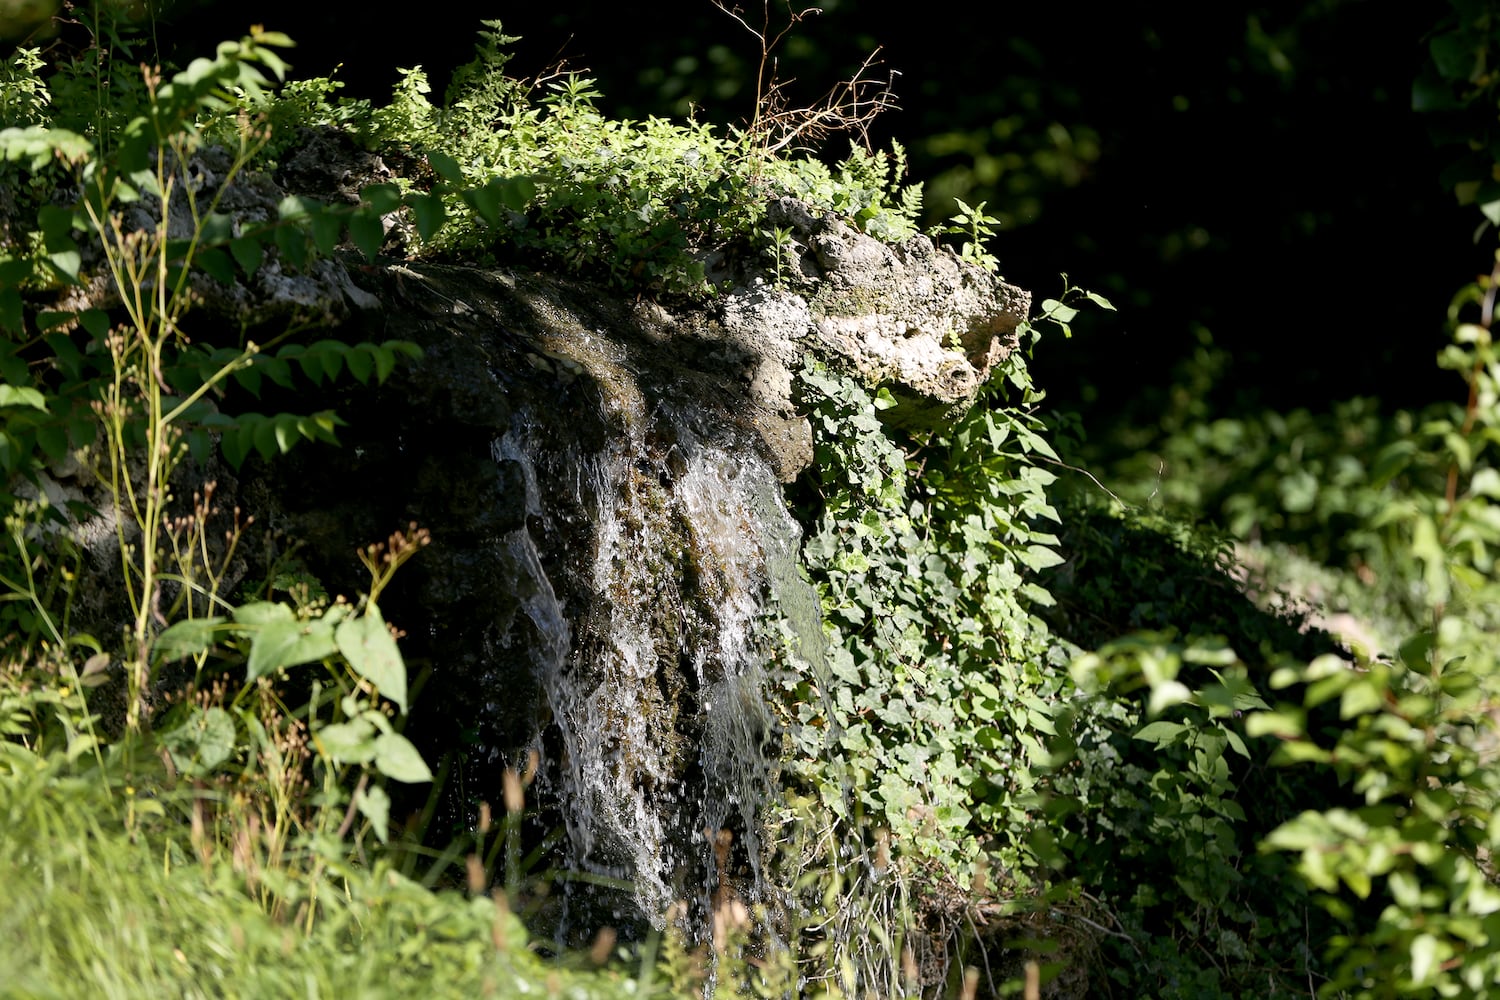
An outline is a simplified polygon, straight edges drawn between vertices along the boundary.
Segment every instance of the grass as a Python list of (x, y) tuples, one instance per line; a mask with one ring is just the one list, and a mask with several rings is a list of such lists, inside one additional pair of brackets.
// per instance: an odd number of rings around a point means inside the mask
[(139, 789), (124, 783), (117, 759), (68, 761), (62, 752), (39, 756), (15, 743), (0, 744), (0, 817), (6, 845), (0, 864), (0, 998), (95, 997), (534, 997), (605, 998), (642, 995), (632, 977), (616, 971), (578, 972), (550, 966), (529, 949), (526, 931), (501, 898), (427, 889), (381, 862), (367, 868), (342, 860), (335, 844), (291, 854), (277, 868), (256, 868), (257, 846), (242, 836), (236, 849), (205, 841), (191, 845), (176, 814), (197, 794), (191, 788), (144, 781)]

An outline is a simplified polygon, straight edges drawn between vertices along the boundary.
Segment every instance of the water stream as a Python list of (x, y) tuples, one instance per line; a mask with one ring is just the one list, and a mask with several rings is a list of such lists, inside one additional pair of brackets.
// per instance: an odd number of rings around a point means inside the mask
[[(568, 910), (629, 923), (633, 916), (660, 927), (669, 906), (681, 899), (702, 914), (714, 889), (729, 886), (747, 903), (763, 897), (761, 814), (774, 788), (780, 737), (767, 702), (768, 650), (763, 626), (772, 600), (808, 610), (804, 651), (819, 643), (815, 596), (796, 568), (799, 527), (786, 511), (774, 473), (743, 433), (710, 410), (687, 403), (649, 403), (633, 382), (602, 379), (604, 420), (611, 428), (596, 448), (561, 443), (521, 415), (493, 448), (495, 460), (519, 465), (526, 490), (527, 523), (504, 538), (507, 560), (525, 579), (516, 582), (520, 610), (535, 629), (529, 656), (555, 726), (552, 757), (543, 769), (567, 832)], [(605, 880), (631, 885), (623, 900), (598, 891)], [(735, 844), (729, 871), (718, 870), (729, 856), (714, 850), (714, 842)]]

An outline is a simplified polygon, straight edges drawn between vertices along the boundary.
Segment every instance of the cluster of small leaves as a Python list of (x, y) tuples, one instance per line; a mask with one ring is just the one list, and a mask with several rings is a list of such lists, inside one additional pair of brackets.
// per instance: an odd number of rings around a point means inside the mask
[[(1361, 660), (1357, 668), (1325, 658), (1272, 679), (1301, 698), (1250, 718), (1251, 729), (1284, 739), (1281, 762), (1327, 768), (1349, 784), (1364, 804), (1349, 808), (1309, 810), (1271, 834), (1264, 847), (1298, 854), (1301, 875), (1324, 894), (1328, 910), (1351, 925), (1335, 952), (1338, 984), (1356, 996), (1438, 995), (1495, 996), (1500, 978), (1500, 884), (1491, 857), (1497, 846), (1496, 710), (1500, 703), (1500, 660), (1496, 657), (1500, 591), (1494, 558), (1500, 547), (1500, 473), (1494, 462), (1500, 446), (1500, 359), (1489, 329), (1498, 272), (1471, 290), (1482, 306), (1478, 323), (1457, 315), (1453, 341), (1438, 361), (1461, 375), (1469, 387), (1468, 404), (1427, 420), (1412, 436), (1404, 461), (1447, 468), (1446, 484), (1440, 491), (1415, 493), (1386, 512), (1394, 547), (1409, 552), (1417, 567), (1426, 626), (1410, 636), (1391, 659)], [(1309, 712), (1336, 701), (1342, 725), (1330, 734), (1307, 724)], [(1386, 903), (1373, 927), (1355, 919), (1368, 900)]]
[(45, 64), (39, 49), (22, 47), (16, 50), (0, 67), (0, 119), (20, 127), (40, 124), (47, 120), (51, 95), (39, 72)]
[(764, 175), (785, 193), (819, 209), (848, 220), (862, 231), (882, 241), (893, 243), (904, 241), (918, 232), (917, 224), (922, 208), (922, 189), (920, 184), (903, 184), (906, 173), (906, 153), (899, 143), (893, 143), (890, 151), (880, 150), (873, 153), (851, 143), (849, 155), (831, 169), (816, 159), (802, 158), (773, 161), (763, 166)]
[[(0, 130), (0, 156), (41, 171), (55, 161), (71, 164), (86, 197), (73, 205), (44, 203), (32, 233), (10, 233), (0, 244), (0, 325), (9, 336), (0, 345), (0, 376), (5, 379), (4, 427), (0, 429), (0, 466), (7, 472), (26, 471), (39, 456), (55, 462), (70, 448), (92, 441), (90, 403), (110, 377), (115, 358), (101, 349), (116, 318), (98, 307), (70, 312), (33, 307), (28, 301), (52, 288), (85, 286), (90, 276), (81, 268), (99, 252), (85, 244), (105, 238), (97, 230), (122, 204), (171, 201), (171, 190), (188, 185), (186, 159), (197, 143), (199, 114), (222, 111), (249, 94), (264, 102), (270, 83), (262, 68), (279, 76), (284, 69), (274, 49), (289, 42), (281, 35), (262, 33), (220, 47), (217, 59), (200, 61), (151, 90), (141, 113), (129, 122), (106, 155), (89, 136), (44, 124)], [(350, 345), (325, 339), (313, 345), (288, 344), (276, 352), (182, 345), (158, 362), (177, 397), (168, 407), (189, 429), (188, 445), (202, 459), (212, 435), (218, 436), (230, 461), (237, 466), (253, 450), (267, 457), (301, 440), (333, 441), (337, 418), (330, 413), (229, 416), (203, 394), (226, 376), (258, 396), (262, 377), (289, 389), (298, 369), (315, 383), (346, 373), (364, 382), (385, 380), (400, 357), (413, 355), (412, 345), (396, 342)], [(333, 206), (297, 196), (283, 199), (273, 220), (242, 223), (211, 207), (195, 217), (191, 237), (160, 240), (149, 251), (161, 257), (174, 299), (186, 304), (189, 275), (198, 271), (227, 286), (252, 279), (273, 252), (285, 266), (304, 269), (315, 256), (329, 254), (345, 235), (372, 259), (385, 236), (380, 219), (403, 203), (395, 185), (371, 185), (358, 206)], [(169, 157), (174, 163), (165, 191), (159, 166)]]
[(1327, 800), (1328, 790), (1266, 768), (1274, 741), (1252, 739), (1245, 727), (1245, 713), (1268, 706), (1243, 663), (1220, 639), (1141, 631), (1111, 641), (1075, 659), (1070, 668), (1081, 693), (1052, 747), (1055, 755), (1047, 805), (1049, 856), (1060, 877), (1076, 879), (1107, 911), (1121, 933), (1101, 942), (1111, 980), (1127, 992), (1150, 988), (1174, 997), (1304, 996), (1309, 976), (1318, 977), (1322, 947), (1332, 933), (1324, 916), (1284, 859), (1256, 853), (1261, 838), (1308, 801)]
[[(408, 677), (405, 665), (394, 639), (375, 604), (369, 601), (359, 615), (343, 603), (301, 614), (285, 603), (261, 601), (238, 606), (230, 615), (182, 619), (157, 636), (152, 655), (159, 665), (185, 658), (194, 658), (199, 676), (217, 673), (236, 660), (243, 660), (246, 691), (264, 677), (285, 681), (290, 670), (320, 664), (329, 686), (325, 691), (315, 682), (306, 720), (318, 760), (339, 787), (345, 766), (372, 766), (376, 773), (401, 782), (429, 782), (433, 776), (416, 748), (394, 728), (378, 699), (388, 700), (403, 716), (407, 710)], [(257, 710), (240, 709), (239, 720), (222, 706), (193, 704), (175, 726), (163, 726), (158, 736), (181, 772), (203, 779), (238, 760), (260, 766), (253, 739), (260, 716)], [(389, 797), (380, 787), (366, 788), (362, 781), (354, 802), (382, 843), (389, 839)]]
[[(816, 762), (819, 742), (831, 735), (850, 774), (869, 776), (858, 782), (862, 808), (890, 829), (898, 853), (937, 861), (945, 877), (968, 879), (982, 853), (992, 870), (1008, 872), (1006, 891), (1029, 886), (1035, 865), (1027, 840), (1037, 781), (1046, 761), (1060, 695), (1070, 684), (1063, 670), (1048, 667), (1046, 631), (1029, 608), (1050, 598), (1033, 580), (1035, 571), (1057, 562), (1054, 537), (1037, 525), (1056, 517), (1044, 494), (1052, 475), (1036, 465), (1036, 456), (1052, 454), (1033, 418), (991, 397), (946, 431), (901, 441), (875, 415), (890, 399), (814, 369), (802, 375), (818, 439), (817, 507), (804, 555), (823, 596), (825, 617), (835, 636), (824, 691), (797, 690), (804, 754)], [(846, 773), (814, 774), (831, 809), (843, 808), (838, 791)]]
[(769, 158), (744, 134), (719, 135), (711, 125), (650, 119), (641, 122), (610, 120), (594, 106), (599, 94), (588, 78), (568, 74), (539, 83), (523, 83), (505, 75), (507, 37), (489, 20), (474, 61), (460, 68), (440, 104), (420, 68), (405, 70), (389, 105), (380, 107), (334, 99), (334, 81), (309, 81), (293, 89), (244, 97), (241, 106), (271, 119), (333, 124), (349, 129), (373, 148), (427, 157), (439, 181), (405, 196), (426, 252), (532, 261), (539, 259), (617, 286), (702, 296), (729, 256), (764, 247), (759, 224), (771, 196), (790, 193), (818, 210), (849, 218), (871, 235), (894, 242), (914, 234), (921, 205), (920, 187), (902, 187), (904, 151), (868, 153), (857, 147), (833, 169), (812, 158)]
[[(1242, 870), (1290, 860), (1305, 889), (1283, 881), (1281, 906), (1256, 905), (1255, 914), (1286, 913), (1297, 893), (1326, 993), (1353, 996), (1494, 996), (1500, 970), (1500, 885), (1493, 864), (1498, 699), (1496, 550), (1500, 548), (1500, 477), (1493, 458), (1500, 443), (1500, 363), (1491, 332), (1499, 269), (1458, 294), (1451, 310), (1453, 338), (1438, 363), (1462, 376), (1468, 399), (1383, 421), (1365, 402), (1346, 403), (1335, 414), (1344, 427), (1300, 413), (1245, 424), (1182, 419), (1177, 460), (1210, 471), (1209, 493), (1271, 534), (1319, 558), (1352, 566), (1364, 583), (1399, 596), (1407, 638), (1354, 655), (1316, 655), (1283, 637), (1268, 636), (1267, 648), (1291, 653), (1301, 665), (1278, 665), (1256, 686), (1261, 705), (1244, 705), (1243, 734), (1253, 756), (1273, 746), (1268, 762), (1286, 766), (1288, 794), (1253, 793), (1239, 780), (1242, 798), (1275, 807), (1248, 814), (1260, 830), (1260, 859), (1244, 859)], [(1176, 677), (1146, 677), (1161, 704), (1177, 704)]]

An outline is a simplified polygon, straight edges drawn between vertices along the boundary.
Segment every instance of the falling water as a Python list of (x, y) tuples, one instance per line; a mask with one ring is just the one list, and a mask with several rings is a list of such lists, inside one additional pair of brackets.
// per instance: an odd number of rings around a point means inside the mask
[[(799, 529), (786, 511), (773, 471), (725, 420), (688, 404), (648, 404), (635, 385), (616, 382), (605, 391), (605, 419), (613, 428), (597, 449), (552, 444), (522, 419), (494, 445), (494, 458), (519, 464), (526, 485), (527, 523), (504, 538), (505, 553), (526, 579), (517, 583), (518, 605), (540, 636), (530, 653), (558, 738), (552, 791), (566, 827), (573, 874), (628, 882), (638, 915), (659, 926), (668, 907), (678, 898), (705, 905), (712, 887), (732, 879), (718, 868), (711, 841), (727, 829), (736, 843), (735, 890), (750, 901), (762, 895), (760, 813), (774, 782), (776, 724), (766, 704), (765, 644), (758, 636), (770, 601), (809, 590), (794, 568)], [(562, 545), (561, 563), (575, 568), (556, 586), (543, 567)]]

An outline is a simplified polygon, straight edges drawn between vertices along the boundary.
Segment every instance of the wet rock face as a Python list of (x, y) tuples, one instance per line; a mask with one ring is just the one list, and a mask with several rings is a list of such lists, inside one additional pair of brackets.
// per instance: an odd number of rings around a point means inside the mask
[(556, 863), (593, 880), (565, 883), (554, 919), (587, 933), (603, 921), (619, 927), (657, 923), (674, 900), (706, 898), (716, 860), (703, 830), (731, 831), (737, 877), (753, 898), (761, 867), (758, 805), (771, 793), (780, 742), (763, 694), (771, 653), (760, 635), (774, 595), (808, 586), (795, 571), (799, 530), (782, 503), (778, 479), (795, 472), (801, 461), (764, 432), (790, 422), (753, 403), (743, 389), (746, 360), (732, 351), (683, 363), (684, 336), (663, 331), (663, 317), (602, 296), (592, 287), (546, 277), (433, 266), (389, 268), (370, 289), (386, 305), (378, 336), (414, 340), (426, 353), (379, 390), (350, 389), (336, 403), (348, 422), (339, 451), (296, 451), (246, 477), (254, 509), (302, 546), (297, 555), (331, 592), (358, 589), (354, 550), (413, 520), (430, 530), (434, 543), (398, 576), (382, 601), (387, 618), (409, 632), (403, 647), (414, 669), (433, 668), (408, 730), (433, 756), (454, 753), (467, 783), (452, 796), (447, 821), (460, 825), (479, 798), (498, 803), (501, 768), (522, 768), (533, 751), (541, 764), (531, 795), (542, 826), (567, 832)]

